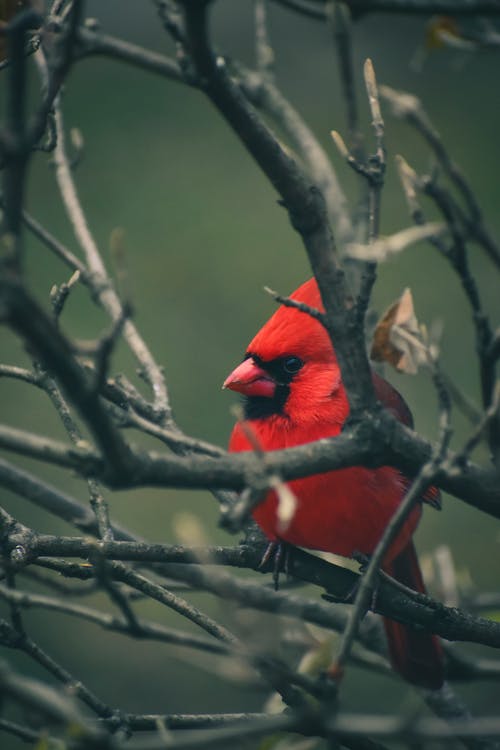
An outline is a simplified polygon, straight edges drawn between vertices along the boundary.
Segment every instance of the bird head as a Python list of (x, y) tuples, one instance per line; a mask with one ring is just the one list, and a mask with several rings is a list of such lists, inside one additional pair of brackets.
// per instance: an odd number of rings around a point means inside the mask
[[(243, 361), (225, 380), (223, 387), (241, 393), (244, 397), (245, 415), (247, 419), (265, 418), (274, 415), (281, 415), (295, 422), (313, 421), (325, 418), (325, 409), (332, 407), (332, 396), (342, 390), (339, 367), (328, 335), (321, 323), (307, 313), (296, 308), (281, 305), (250, 342)], [(311, 279), (298, 288), (291, 296), (292, 300), (299, 301), (319, 310), (324, 310), (316, 281)], [(338, 414), (339, 419), (345, 419), (346, 413)]]

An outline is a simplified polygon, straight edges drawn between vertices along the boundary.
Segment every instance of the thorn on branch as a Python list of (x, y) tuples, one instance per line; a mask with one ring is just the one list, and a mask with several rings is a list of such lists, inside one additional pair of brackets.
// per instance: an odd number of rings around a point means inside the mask
[(255, 20), (255, 52), (257, 67), (261, 74), (269, 78), (273, 78), (273, 71), (275, 58), (273, 49), (270, 40), (268, 30), (267, 7), (266, 0), (255, 0), (254, 4), (255, 6), (254, 14)]
[(100, 393), (103, 386), (106, 381), (110, 360), (125, 324), (131, 315), (131, 308), (125, 302), (119, 316), (114, 322), (109, 331), (103, 335), (98, 342), (95, 357), (95, 372), (94, 389), (96, 393)]
[(495, 332), (492, 338), (487, 354), (490, 361), (494, 364), (500, 357), (500, 328), (495, 331)]
[(70, 129), (70, 141), (73, 148), (73, 152), (72, 156), (70, 160), (70, 167), (73, 172), (81, 162), (84, 154), (84, 150), (85, 142), (82, 134), (79, 128), (74, 127)]
[[(370, 108), (376, 145), (376, 152), (365, 160), (357, 157), (350, 153), (341, 135), (335, 130), (330, 131), (332, 138), (342, 158), (346, 160), (352, 169), (366, 179), (370, 188), (379, 190), (384, 183), (385, 168), (384, 123), (381, 113), (378, 89), (372, 61), (367, 57), (363, 68), (366, 89)], [(378, 226), (378, 216), (374, 215), (372, 224)], [(371, 235), (376, 236), (378, 229), (369, 231)]]
[(33, 146), (34, 150), (46, 153), (52, 153), (57, 145), (57, 131), (55, 121), (54, 111), (50, 110), (47, 115), (46, 128), (46, 137), (44, 143), (41, 139)]
[(129, 310), (129, 316), (131, 316), (133, 308), (130, 280), (126, 259), (125, 236), (125, 232), (123, 228), (119, 227), (115, 227), (111, 233), (109, 242), (110, 252), (116, 273), (118, 294), (122, 302), (122, 307)]
[(65, 282), (58, 287), (57, 285), (53, 285), (50, 292), (50, 299), (52, 306), (55, 319), (58, 320), (62, 312), (64, 306), (72, 288), (77, 284), (81, 277), (80, 271), (76, 270), (70, 278), (68, 282)]

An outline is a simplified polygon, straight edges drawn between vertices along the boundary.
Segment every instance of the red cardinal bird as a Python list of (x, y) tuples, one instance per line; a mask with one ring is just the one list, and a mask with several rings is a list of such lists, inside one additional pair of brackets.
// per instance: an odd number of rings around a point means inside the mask
[[(224, 386), (244, 395), (245, 417), (264, 450), (287, 448), (339, 434), (350, 410), (335, 354), (326, 331), (317, 320), (295, 308), (281, 306), (251, 341), (244, 360), (226, 379)], [(293, 517), (285, 528), (277, 515), (278, 499), (272, 490), (253, 513), (254, 519), (269, 539), (349, 557), (354, 553), (371, 554), (408, 488), (409, 480), (393, 467), (374, 468), (352, 467), (290, 481), (289, 485), (298, 500)], [(406, 679), (419, 686), (436, 689), (443, 684), (442, 653), (438, 638), (384, 618), (392, 666)], [(387, 553), (383, 567), (386, 572), (410, 588), (426, 593), (412, 538), (421, 514), (420, 503), (412, 512)], [(412, 416), (404, 400), (390, 384), (374, 373), (373, 380), (377, 398), (404, 424), (412, 426)], [(324, 310), (316, 281), (311, 278), (290, 296), (319, 310)], [(240, 424), (235, 424), (228, 448), (235, 453), (253, 448)], [(439, 506), (439, 491), (431, 487), (421, 500)]]

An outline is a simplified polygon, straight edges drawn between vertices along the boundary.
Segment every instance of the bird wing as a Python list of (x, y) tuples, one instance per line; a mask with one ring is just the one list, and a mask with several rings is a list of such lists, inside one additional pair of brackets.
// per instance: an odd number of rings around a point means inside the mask
[[(396, 389), (380, 376), (373, 372), (373, 381), (376, 395), (379, 400), (384, 406), (390, 412), (401, 422), (413, 430), (414, 422), (412, 414), (408, 406), (403, 398)], [(430, 486), (422, 496), (422, 500), (438, 510), (442, 509), (441, 494), (437, 487)], [(409, 486), (409, 481), (405, 476), (405, 483)]]

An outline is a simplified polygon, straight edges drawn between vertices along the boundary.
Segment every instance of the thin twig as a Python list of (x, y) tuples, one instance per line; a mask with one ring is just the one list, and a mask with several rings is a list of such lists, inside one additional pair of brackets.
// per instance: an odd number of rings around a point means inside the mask
[(343, 99), (345, 103), (347, 126), (351, 150), (358, 161), (364, 161), (365, 157), (362, 139), (359, 124), (359, 120), (354, 73), (350, 11), (348, 5), (343, 2), (334, 2), (328, 4), (327, 11), (334, 35)]
[(255, 52), (257, 67), (262, 76), (272, 79), (273, 75), (274, 61), (274, 53), (270, 39), (267, 26), (268, 26), (266, 0), (255, 0), (254, 4), (255, 8), (254, 12), (255, 18)]
[(22, 651), (65, 685), (71, 693), (73, 693), (94, 711), (98, 716), (107, 717), (112, 715), (113, 711), (107, 704), (102, 701), (80, 681), (76, 679), (52, 657), (27, 635), (21, 635), (4, 621), (0, 621), (0, 640), (4, 646)]
[(3, 163), (3, 201), (4, 207), (1, 230), (3, 250), (2, 265), (17, 272), (21, 269), (22, 256), (21, 235), (21, 220), (25, 186), (25, 180), (32, 142), (27, 136), (25, 115), (27, 78), (25, 52), (25, 43), (26, 33), (37, 16), (32, 9), (26, 9), (15, 15), (5, 29), (7, 33), (9, 61), (5, 127), (0, 133), (0, 151)]
[(201, 650), (216, 654), (226, 654), (232, 651), (227, 645), (219, 641), (173, 629), (156, 623), (138, 620), (134, 623), (134, 627), (125, 619), (84, 606), (63, 600), (24, 591), (14, 591), (0, 584), (0, 597), (8, 601), (15, 602), (24, 609), (39, 608), (66, 614), (88, 621), (110, 631), (126, 634), (134, 638), (144, 638)]
[(498, 268), (500, 268), (500, 249), (494, 241), (483, 223), (481, 210), (472, 190), (458, 166), (452, 159), (448, 153), (439, 134), (433, 127), (418, 98), (412, 95), (396, 91), (387, 86), (383, 86), (380, 90), (383, 97), (390, 103), (395, 116), (405, 120), (419, 132), (431, 148), (444, 171), (463, 199), (468, 214), (467, 229), (475, 238)]
[[(76, 236), (85, 254), (88, 269), (99, 279), (100, 292), (99, 297), (102, 304), (115, 322), (123, 318), (123, 307), (108, 277), (96, 244), (90, 231), (80, 203), (75, 184), (70, 169), (65, 147), (65, 135), (61, 109), (57, 100), (54, 104), (54, 114), (57, 137), (57, 143), (54, 153), (56, 176), (65, 208), (72, 224)], [(124, 336), (129, 346), (143, 368), (154, 394), (156, 408), (167, 422), (171, 416), (167, 390), (163, 373), (154, 360), (149, 350), (132, 322), (128, 319), (123, 326)], [(43, 72), (46, 64), (42, 54), (37, 53), (36, 58)]]
[(71, 695), (32, 678), (28, 678), (16, 673), (3, 662), (0, 665), (0, 687), (2, 694), (30, 711), (34, 710), (50, 722), (55, 722), (63, 727), (70, 725), (81, 732), (82, 739), (85, 738), (96, 741), (101, 740), (103, 749), (108, 746), (101, 730), (90, 723), (84, 713), (80, 711)]
[[(94, 513), (76, 499), (62, 492), (50, 484), (45, 482), (38, 477), (0, 458), (0, 486), (8, 489), (19, 496), (23, 497), (44, 510), (72, 524), (85, 533), (98, 534), (98, 528)], [(113, 534), (116, 539), (130, 540), (139, 538), (119, 524), (113, 522), (112, 526)]]
[[(352, 13), (355, 18), (372, 13), (380, 13), (427, 16), (437, 14), (452, 16), (467, 16), (496, 15), (500, 14), (500, 5), (498, 0), (346, 0)], [(316, 20), (325, 21), (326, 17), (325, 4), (324, 0), (273, 0), (274, 2), (300, 14)]]
[[(467, 229), (463, 227), (464, 221), (462, 214), (449, 192), (438, 187), (435, 180), (428, 178), (420, 178), (400, 155), (397, 159), (397, 166), (410, 213), (415, 223), (420, 226), (425, 225), (425, 218), (417, 197), (417, 190), (421, 190), (432, 197), (447, 222), (453, 242), (450, 248), (443, 238), (436, 235), (427, 238), (448, 261), (458, 276), (472, 312), (472, 320), (474, 325), (481, 383), (481, 395), (484, 408), (487, 409), (491, 403), (495, 377), (495, 365), (489, 356), (489, 352), (493, 335), (488, 317), (484, 312), (477, 283), (471, 272), (468, 258), (466, 242)], [(489, 440), (493, 455), (498, 442), (500, 426), (493, 421), (490, 425)], [(469, 406), (461, 399), (462, 405)]]
[[(381, 195), (384, 182), (386, 165), (385, 128), (380, 108), (378, 88), (372, 61), (368, 58), (364, 65), (364, 76), (366, 91), (370, 108), (376, 149), (374, 154), (370, 155), (368, 161), (369, 172), (367, 177), (368, 187), (368, 225), (367, 240), (369, 246), (375, 243), (379, 236), (380, 226)], [(372, 290), (376, 280), (377, 269), (376, 258), (368, 260), (363, 269), (357, 303), (358, 314), (360, 322), (364, 320), (368, 307)]]
[(289, 297), (284, 296), (266, 286), (264, 290), (279, 304), (296, 309), (308, 315), (317, 320), (324, 325), (325, 323), (325, 314), (319, 310), (308, 305), (300, 301), (292, 299)]

